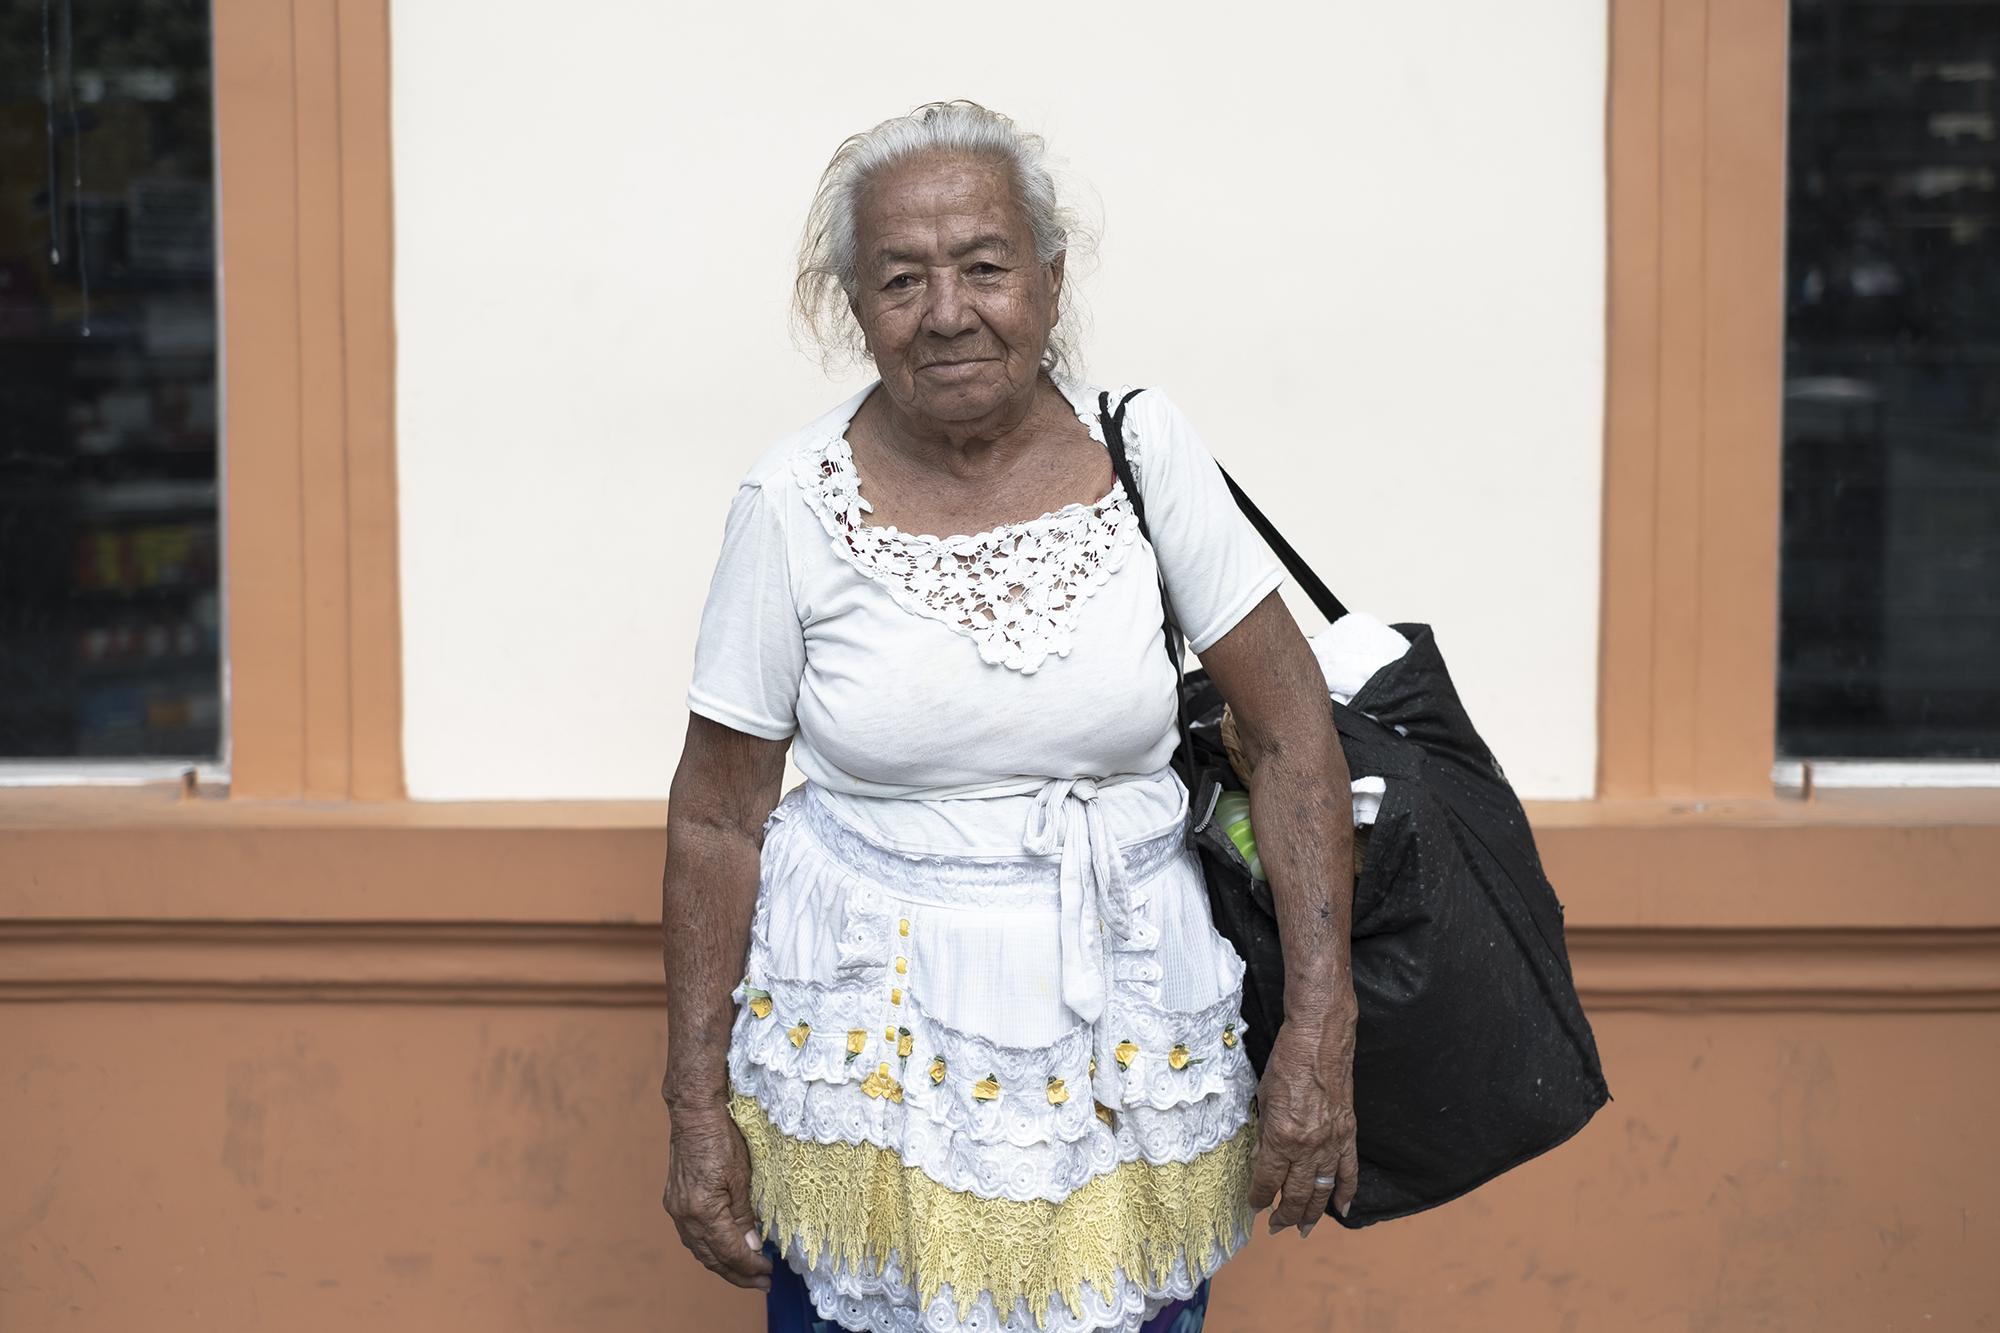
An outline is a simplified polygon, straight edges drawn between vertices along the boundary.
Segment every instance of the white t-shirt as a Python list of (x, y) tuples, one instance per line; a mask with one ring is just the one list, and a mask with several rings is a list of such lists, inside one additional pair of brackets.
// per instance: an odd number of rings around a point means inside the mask
[[(1144, 539), (1120, 484), (1099, 499), (977, 534), (939, 538), (873, 526), (844, 432), (873, 385), (764, 453), (736, 490), (701, 622), (688, 701), (690, 710), (756, 737), (794, 738), (794, 760), (807, 779), (848, 798), (857, 818), (892, 840), (1018, 851), (1019, 803), (965, 800), (969, 797), (1029, 797), (1051, 779), (1085, 777), (1132, 788), (1116, 823), (1133, 834), (1169, 819), (1181, 785), (1166, 766), (1177, 744), (1174, 673), (1162, 641), (1159, 572), (1194, 652), (1211, 647), (1282, 581), (1282, 569), (1233, 502), (1211, 456), (1189, 421), (1164, 393), (1150, 387), (1130, 402), (1123, 433), (1158, 551)], [(1095, 387), (1057, 382), (1081, 421), (1102, 444)], [(968, 807), (993, 806), (988, 819)]]

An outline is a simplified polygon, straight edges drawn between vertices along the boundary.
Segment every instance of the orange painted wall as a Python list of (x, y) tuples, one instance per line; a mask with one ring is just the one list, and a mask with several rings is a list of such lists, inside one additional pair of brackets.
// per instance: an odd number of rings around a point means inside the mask
[[(660, 1205), (667, 1137), (656, 899), (662, 840), (659, 806), (331, 806), (101, 794), (82, 800), (14, 794), (0, 815), (0, 1330), (96, 1333), (758, 1329), (760, 1299), (713, 1280), (684, 1254)], [(1573, 1142), (1440, 1212), (1356, 1234), (1322, 1226), (1311, 1239), (1260, 1237), (1218, 1277), (1212, 1333), (1328, 1329), (1420, 1333), (1460, 1330), (2000, 1330), (2000, 931), (2000, 794), (1701, 804), (1593, 802), (1532, 810), (1549, 872), (1565, 895), (1572, 952), (1617, 1099)]]
[[(0, 1329), (164, 1333), (228, 1330), (760, 1330), (758, 1298), (710, 1278), (683, 1253), (660, 1206), (667, 1124), (658, 1096), (664, 1023), (645, 1007), (175, 1002), (28, 1004), (5, 1009), (0, 1029)], [(1352, 1235), (1326, 1226), (1307, 1239), (1261, 1236), (1217, 1278), (1213, 1330), (1311, 1330), (1970, 1330), (2000, 1327), (2000, 1230), (1992, 1188), (1999, 1182), (2000, 1014), (1654, 1013), (1612, 1011), (1597, 1021), (1617, 1100), (1569, 1146), (1438, 1213)]]

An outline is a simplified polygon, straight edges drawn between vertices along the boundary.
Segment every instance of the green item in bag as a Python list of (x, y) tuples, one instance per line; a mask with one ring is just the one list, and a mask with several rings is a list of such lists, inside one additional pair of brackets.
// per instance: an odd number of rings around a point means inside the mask
[(1252, 877), (1262, 882), (1265, 878), (1250, 821), (1250, 799), (1247, 793), (1235, 791), (1224, 791), (1217, 800), (1213, 815), (1245, 861)]

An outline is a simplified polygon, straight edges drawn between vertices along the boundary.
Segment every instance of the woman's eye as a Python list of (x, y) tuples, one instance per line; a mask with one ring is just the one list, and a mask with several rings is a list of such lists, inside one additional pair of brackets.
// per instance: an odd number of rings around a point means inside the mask
[(969, 271), (975, 275), (984, 276), (990, 276), (1001, 272), (998, 266), (988, 262), (981, 261), (972, 265)]
[(913, 274), (900, 274), (891, 278), (885, 285), (885, 290), (904, 290), (916, 282)]

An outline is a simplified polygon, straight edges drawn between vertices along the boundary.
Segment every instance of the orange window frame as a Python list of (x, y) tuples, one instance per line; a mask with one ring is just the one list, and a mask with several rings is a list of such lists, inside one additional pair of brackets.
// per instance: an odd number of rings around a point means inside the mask
[(219, 167), (224, 397), (223, 512), (231, 793), (237, 797), (370, 800), (402, 798), (401, 665), (394, 423), (393, 237), (388, 0), (213, 0), (213, 39)]
[(1607, 142), (1609, 257), (1598, 793), (1600, 797), (1769, 797), (1775, 752), (1788, 10), (1785, 0), (1611, 0)]

